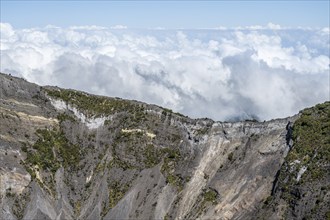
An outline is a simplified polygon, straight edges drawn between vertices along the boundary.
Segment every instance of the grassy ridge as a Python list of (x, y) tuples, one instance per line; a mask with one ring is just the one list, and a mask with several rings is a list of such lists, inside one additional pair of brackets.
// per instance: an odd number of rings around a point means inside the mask
[(293, 126), (293, 135), (292, 133), (293, 144), (279, 173), (278, 179), (275, 183), (275, 187), (273, 195), (268, 197), (264, 202), (261, 213), (258, 219), (268, 219), (272, 212), (278, 212), (278, 210), (284, 210), (282, 219), (290, 219), (298, 216), (303, 219), (326, 219), (330, 220), (330, 211), (329, 207), (330, 203), (327, 193), (330, 189), (330, 181), (329, 183), (330, 174), (329, 170), (330, 164), (330, 102), (325, 102), (314, 107), (305, 109), (300, 112), (300, 116), (295, 122)]
[(325, 103), (316, 105), (315, 107), (306, 109), (301, 112), (301, 117), (294, 123), (293, 132), (293, 149), (289, 153), (287, 157), (287, 162), (290, 163), (296, 160), (300, 160), (300, 166), (306, 166), (307, 170), (303, 176), (303, 181), (314, 180), (318, 178), (322, 178), (329, 164), (330, 158), (330, 101)]

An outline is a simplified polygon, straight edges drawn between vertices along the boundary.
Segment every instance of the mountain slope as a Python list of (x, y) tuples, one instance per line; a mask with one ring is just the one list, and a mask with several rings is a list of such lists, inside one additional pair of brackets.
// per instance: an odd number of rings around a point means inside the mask
[(300, 117), (295, 123), (293, 129), (293, 143), (292, 148), (287, 156), (285, 161), (278, 173), (273, 190), (272, 195), (268, 197), (260, 210), (259, 217), (265, 219), (276, 219), (280, 217), (285, 217), (291, 219), (330, 219), (330, 150), (330, 103), (319, 104), (312, 108), (305, 109), (300, 113)]
[[(209, 119), (191, 119), (170, 110), (140, 102), (92, 95), (82, 92), (51, 87), (42, 87), (8, 75), (0, 74), (0, 115), (1, 199), (0, 219), (189, 219), (253, 219), (257, 215), (263, 216), (270, 207), (278, 207), (277, 203), (272, 204), (267, 200), (273, 191), (274, 199), (278, 194), (283, 182), (282, 176), (290, 172), (284, 169), (298, 145), (299, 133), (293, 133), (294, 145), (286, 160), (291, 145), (292, 129), (288, 122), (301, 121), (300, 115), (288, 118), (262, 122), (249, 121), (232, 123), (216, 122)], [(285, 211), (283, 217), (298, 218), (303, 215), (292, 215)], [(330, 161), (325, 157), (321, 165), (328, 166)], [(327, 197), (321, 201), (321, 207), (326, 207)], [(330, 183), (325, 178), (319, 187)], [(326, 111), (329, 109), (329, 103), (324, 103)], [(329, 116), (325, 116), (325, 121), (329, 121)], [(317, 218), (323, 218), (325, 212)], [(274, 219), (282, 217), (274, 215)]]

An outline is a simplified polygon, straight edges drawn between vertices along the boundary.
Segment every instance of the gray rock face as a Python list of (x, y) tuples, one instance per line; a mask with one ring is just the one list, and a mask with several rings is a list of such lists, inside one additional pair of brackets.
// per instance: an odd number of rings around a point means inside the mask
[(289, 150), (286, 139), (288, 121), (294, 122), (298, 116), (264, 122), (254, 122), (250, 121), (233, 123), (215, 122), (209, 119), (191, 119), (156, 106), (138, 102), (89, 95), (81, 92), (63, 90), (52, 87), (40, 87), (18, 78), (0, 74), (0, 180), (1, 204), (0, 219), (198, 219), (251, 219), (259, 206), (271, 193), (276, 173), (280, 169)]

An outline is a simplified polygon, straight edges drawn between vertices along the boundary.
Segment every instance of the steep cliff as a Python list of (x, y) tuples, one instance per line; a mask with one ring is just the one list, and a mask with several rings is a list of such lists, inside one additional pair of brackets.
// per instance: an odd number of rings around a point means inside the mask
[(294, 219), (330, 219), (330, 102), (316, 105), (315, 107), (306, 109), (300, 112), (300, 117), (296, 121), (292, 129), (293, 144), (290, 151), (276, 177), (271, 195), (265, 200), (257, 214), (258, 218), (263, 219), (277, 219), (281, 218)]
[[(0, 74), (0, 173), (1, 219), (178, 219), (250, 219), (266, 217), (266, 212), (274, 219), (286, 218), (297, 219), (311, 213), (312, 205), (300, 205), (300, 200), (283, 199), (286, 195), (292, 195), (297, 183), (305, 184), (303, 192), (317, 183), (323, 200), (314, 201), (322, 211), (319, 215), (310, 215), (321, 220), (326, 214), (329, 201), (329, 187), (329, 158), (311, 155), (306, 159), (304, 153), (296, 152), (303, 140), (304, 133), (300, 133), (295, 130), (301, 123), (303, 113), (293, 117), (262, 122), (249, 121), (232, 123), (224, 122), (215, 122), (209, 119), (191, 119), (168, 109), (140, 102), (92, 95), (78, 91), (61, 89), (56, 87), (42, 87), (12, 76)], [(329, 125), (329, 102), (321, 107), (323, 120)], [(329, 152), (329, 138), (317, 144), (325, 151)], [(291, 211), (290, 201), (297, 201), (300, 212)], [(303, 170), (314, 170), (315, 166), (321, 169), (319, 176)], [(302, 182), (308, 173), (315, 182)], [(286, 175), (295, 176), (299, 181), (287, 180)], [(307, 192), (307, 199), (317, 194), (313, 191)], [(318, 118), (317, 114), (311, 113), (316, 118), (311, 118), (312, 123)], [(286, 209), (281, 210), (281, 203), (287, 204)], [(296, 121), (293, 130), (290, 124)], [(282, 190), (288, 185), (288, 191)], [(324, 126), (320, 124), (322, 133)]]

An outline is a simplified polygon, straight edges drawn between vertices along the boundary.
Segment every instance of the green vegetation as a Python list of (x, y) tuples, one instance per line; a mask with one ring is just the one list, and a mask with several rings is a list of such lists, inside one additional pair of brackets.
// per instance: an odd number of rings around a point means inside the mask
[(206, 209), (208, 207), (211, 205), (216, 205), (218, 200), (218, 192), (211, 188), (206, 188), (208, 189), (203, 189), (203, 193), (200, 194), (198, 198), (196, 204), (198, 205), (194, 208), (196, 209), (197, 216), (200, 216)]
[(330, 160), (330, 101), (325, 103), (316, 105), (315, 107), (306, 109), (301, 112), (301, 117), (294, 123), (293, 132), (293, 149), (289, 153), (286, 159), (288, 163), (298, 160), (301, 162), (299, 167), (303, 166), (307, 166), (308, 168), (304, 175), (304, 181), (315, 180), (323, 177)]
[(184, 118), (188, 118), (188, 117), (182, 114), (177, 112), (174, 112), (170, 109), (166, 109), (168, 108), (161, 107), (162, 111), (163, 109), (162, 116), (163, 114), (166, 118), (167, 115), (169, 115), (173, 114)]
[[(107, 204), (105, 201), (102, 205), (102, 209), (101, 216), (103, 217), (107, 214), (110, 209), (116, 206), (118, 202), (122, 199), (129, 189), (131, 185), (130, 183), (124, 184), (119, 183), (121, 182), (115, 181), (113, 182), (112, 182), (108, 185), (109, 195)], [(80, 211), (80, 206), (79, 209)]]
[(164, 217), (164, 220), (170, 220), (170, 218), (167, 212)]
[(74, 204), (74, 213), (76, 216), (80, 214), (81, 208), (81, 201), (80, 200), (78, 201)]
[(66, 167), (69, 166), (73, 166), (77, 165), (80, 159), (80, 154), (78, 146), (72, 144), (68, 141), (63, 132), (59, 131), (55, 129), (51, 130), (45, 129), (38, 129), (36, 132), (39, 138), (29, 151), (27, 151), (27, 156), (26, 163), (32, 165), (38, 165), (38, 167), (46, 171), (50, 171), (53, 173), (62, 165)]
[[(140, 155), (139, 151), (143, 147), (134, 147), (137, 146), (141, 145), (143, 146), (144, 141), (142, 132), (118, 132), (114, 139), (114, 140), (112, 144), (112, 154), (113, 158), (108, 164), (108, 168), (110, 169), (114, 167), (118, 168), (122, 168), (124, 170), (137, 168), (139, 167), (132, 165), (132, 161), (138, 160)], [(130, 157), (132, 155), (134, 159), (135, 160), (128, 161), (125, 159)], [(121, 155), (125, 152), (125, 156)], [(125, 149), (124, 151), (120, 149)]]
[(217, 195), (218, 195), (216, 191), (212, 189), (208, 189), (204, 194), (204, 201), (214, 203), (212, 204), (216, 204), (217, 199)]
[(231, 161), (233, 160), (233, 152), (230, 152), (228, 155), (228, 160)]
[(330, 220), (330, 210), (326, 212), (326, 219), (329, 220)]
[(113, 208), (119, 201), (119, 200), (123, 198), (125, 194), (128, 190), (130, 186), (129, 184), (123, 185), (118, 182), (113, 182), (109, 187), (109, 207)]
[[(327, 205), (325, 201), (325, 193), (320, 193), (321, 190), (325, 191), (327, 187), (329, 175), (330, 149), (330, 102), (326, 102), (307, 109), (300, 112), (300, 116), (295, 122), (293, 126), (293, 132), (292, 136), (293, 144), (291, 149), (285, 159), (285, 163), (281, 168), (278, 180), (278, 189), (275, 190), (279, 193), (269, 197), (264, 201), (263, 208), (270, 207), (278, 202), (277, 194), (289, 205), (285, 215), (295, 210), (298, 203), (297, 201), (305, 201), (305, 204), (312, 204), (311, 209), (307, 211), (306, 219), (323, 216), (326, 220), (327, 215), (326, 211)], [(303, 166), (308, 168), (302, 175), (299, 181), (296, 180), (299, 172)]]
[[(157, 141), (147, 135), (147, 131), (143, 130), (124, 131), (117, 132), (114, 138), (112, 145), (112, 149), (113, 159), (109, 165), (111, 167), (120, 167), (124, 169), (141, 169), (150, 168), (155, 166), (161, 162), (165, 154), (172, 160), (180, 155), (179, 151), (170, 150), (170, 148), (161, 148), (156, 145)], [(180, 136), (175, 134), (165, 138), (173, 143), (174, 141), (171, 140), (175, 139), (177, 143)]]
[(264, 207), (268, 205), (272, 202), (273, 198), (274, 197), (270, 195), (270, 196), (267, 197), (265, 201), (264, 199)]
[(155, 148), (153, 144), (148, 144), (145, 149), (145, 158), (146, 158), (144, 163), (146, 164), (146, 167), (150, 168), (155, 166), (156, 165), (160, 162), (160, 156), (161, 156), (159, 151)]
[[(56, 193), (54, 175), (57, 170), (61, 165), (64, 159), (56, 154), (60, 154), (60, 146), (66, 140), (59, 134), (57, 134), (56, 130), (39, 129), (35, 132), (39, 138), (31, 148), (24, 149), (27, 154), (27, 157), (23, 164), (31, 176), (31, 178), (37, 181), (39, 185), (49, 192), (54, 197)], [(46, 172), (40, 172), (44, 170)], [(39, 171), (39, 176), (37, 175)]]
[(202, 128), (197, 130), (197, 135), (202, 135), (200, 136), (207, 134), (209, 132), (210, 128), (211, 127), (206, 126)]
[(166, 181), (172, 185), (177, 187), (180, 192), (183, 188), (183, 180), (179, 176), (174, 174), (175, 167), (178, 162), (181, 158), (181, 156), (179, 150), (176, 150), (168, 148), (164, 148), (163, 150), (162, 148), (162, 152), (165, 156), (163, 164), (161, 168), (161, 171), (166, 178)]
[(128, 162), (122, 159), (121, 158), (121, 157), (116, 154), (114, 154), (113, 157), (113, 159), (108, 163), (107, 168), (110, 169), (114, 168), (114, 167), (118, 168), (122, 168), (124, 171), (128, 169), (135, 169), (136, 167), (132, 165)]
[(138, 175), (138, 172), (133, 172), (133, 173), (130, 171), (125, 174), (130, 174), (124, 178), (117, 178), (113, 176), (108, 176), (107, 181), (108, 193), (108, 199), (103, 201), (102, 203), (102, 207), (101, 216), (103, 217), (108, 213), (110, 209), (116, 206), (120, 200), (124, 197), (131, 187), (134, 181)]
[(65, 89), (57, 90), (54, 89), (50, 90), (46, 90), (47, 94), (52, 97), (60, 99), (75, 106), (80, 110), (84, 111), (88, 116), (94, 116), (109, 115), (123, 111), (128, 112), (133, 114), (133, 118), (138, 121), (145, 119), (144, 112), (144, 108), (137, 104), (133, 104), (132, 101), (123, 100), (118, 98), (111, 98), (99, 96), (91, 95), (81, 92), (73, 90), (63, 90)]
[(253, 119), (246, 119), (243, 121), (247, 122), (251, 122), (255, 123), (259, 121), (255, 118), (251, 118)]
[(65, 121), (69, 120), (67, 121), (75, 122), (75, 118), (74, 118), (71, 116), (65, 113), (60, 113), (62, 114), (57, 115), (57, 119), (61, 122)]
[(25, 189), (22, 193), (15, 196), (14, 201), (12, 206), (12, 210), (14, 214), (18, 219), (22, 219), (23, 217), (24, 211), (26, 208), (27, 204), (30, 200), (30, 195), (31, 191)]

